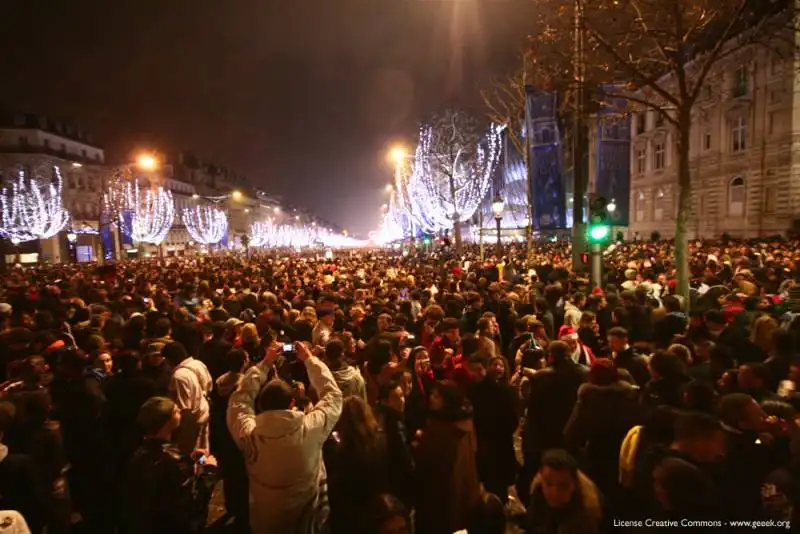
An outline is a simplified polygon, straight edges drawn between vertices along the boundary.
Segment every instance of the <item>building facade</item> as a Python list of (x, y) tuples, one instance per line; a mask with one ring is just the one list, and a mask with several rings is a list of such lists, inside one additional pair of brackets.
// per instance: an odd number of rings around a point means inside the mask
[[(223, 167), (207, 163), (188, 153), (157, 157), (158, 165), (153, 169), (141, 169), (135, 163), (107, 166), (104, 150), (92, 142), (91, 138), (73, 125), (34, 115), (0, 113), (0, 173), (6, 181), (22, 170), (44, 183), (54, 179), (56, 167), (62, 179), (62, 196), (64, 207), (71, 213), (70, 222), (62, 232), (52, 238), (13, 245), (2, 239), (4, 261), (43, 262), (55, 263), (73, 261), (86, 262), (160, 255), (175, 256), (207, 252), (216, 248), (238, 248), (243, 246), (243, 236), (249, 234), (252, 222), (270, 219), (277, 222), (311, 223), (317, 219), (302, 210), (283, 204), (280, 199), (253, 188), (244, 177)], [(137, 181), (142, 188), (161, 187), (171, 192), (174, 203), (175, 218), (166, 239), (159, 245), (136, 243), (103, 220), (105, 193), (112, 182), (118, 178)], [(226, 212), (229, 224), (228, 233), (219, 245), (205, 246), (194, 242), (184, 223), (184, 210), (212, 204)]]
[[(800, 94), (797, 67), (790, 52), (783, 54), (761, 47), (744, 49), (719, 64), (710, 74), (694, 110), (690, 148), (692, 213), (687, 226), (689, 237), (717, 238), (724, 234), (739, 238), (768, 236), (786, 232), (800, 212)], [(655, 110), (639, 110), (633, 115), (631, 129), (631, 176), (629, 237), (649, 238), (654, 230), (667, 239), (675, 235), (678, 200), (678, 180), (676, 138), (673, 127)]]

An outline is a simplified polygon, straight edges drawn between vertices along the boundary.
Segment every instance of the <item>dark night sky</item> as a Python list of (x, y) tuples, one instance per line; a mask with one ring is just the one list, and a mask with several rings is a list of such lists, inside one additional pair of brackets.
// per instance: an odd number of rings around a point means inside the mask
[(0, 105), (8, 110), (37, 113), (76, 121), (106, 148), (109, 161), (125, 159), (139, 147), (166, 151), (189, 149), (205, 160), (245, 173), (253, 183), (359, 233), (375, 229), (391, 173), (384, 154), (396, 140), (412, 140), (419, 121), (435, 109), (454, 104), (482, 111), (479, 90), (494, 75), (502, 75), (514, 67), (534, 6), (529, 0), (196, 0), (6, 0), (0, 34)]

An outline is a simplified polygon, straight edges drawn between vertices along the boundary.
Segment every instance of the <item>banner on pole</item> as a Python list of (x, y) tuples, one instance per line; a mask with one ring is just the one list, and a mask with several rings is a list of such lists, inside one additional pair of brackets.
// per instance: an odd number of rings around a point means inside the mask
[(538, 230), (554, 230), (567, 228), (567, 209), (565, 191), (565, 176), (563, 146), (558, 115), (558, 94), (554, 92), (543, 92), (527, 86), (526, 91), (526, 114), (525, 135), (530, 135), (533, 201), (533, 227)]

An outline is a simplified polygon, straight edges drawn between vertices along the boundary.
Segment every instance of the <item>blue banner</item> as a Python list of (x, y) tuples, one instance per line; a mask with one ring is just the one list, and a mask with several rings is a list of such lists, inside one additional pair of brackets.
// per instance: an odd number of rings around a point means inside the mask
[(132, 232), (133, 214), (133, 210), (124, 210), (122, 213), (122, 223), (121, 240), (121, 244), (123, 248), (129, 248), (133, 246)]
[(630, 142), (630, 116), (626, 113), (625, 102), (617, 102), (611, 101), (608, 106), (599, 113), (599, 122), (597, 129), (595, 184), (594, 189), (595, 193), (604, 196), (615, 209), (608, 212), (611, 224), (617, 226), (627, 226), (629, 222), (630, 172), (631, 147)]
[(531, 136), (531, 152), (533, 203), (533, 227), (538, 230), (552, 230), (567, 228), (565, 189), (565, 176), (563, 146), (561, 139), (558, 115), (558, 94), (553, 92), (541, 92), (529, 87), (526, 90), (526, 135)]
[(112, 225), (109, 224), (108, 219), (108, 213), (102, 213), (100, 221), (100, 231), (103, 257), (105, 261), (112, 261), (114, 258), (114, 242), (112, 233)]

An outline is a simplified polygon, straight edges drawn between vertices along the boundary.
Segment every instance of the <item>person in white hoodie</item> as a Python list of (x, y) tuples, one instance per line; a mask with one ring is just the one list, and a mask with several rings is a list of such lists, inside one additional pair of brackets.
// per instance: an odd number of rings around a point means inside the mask
[(268, 534), (301, 533), (305, 534), (318, 532), (327, 519), (326, 473), (322, 457), (322, 447), (340, 417), (342, 409), (342, 393), (330, 371), (324, 363), (313, 355), (305, 344), (296, 343), (297, 358), (304, 362), (312, 385), (321, 399), (308, 414), (294, 409), (294, 391), (291, 385), (280, 379), (267, 380), (269, 370), (282, 351), (280, 345), (271, 346), (262, 362), (248, 370), (238, 389), (230, 399), (227, 416), (228, 428), (244, 454), (250, 482), (250, 525), (253, 532)]

